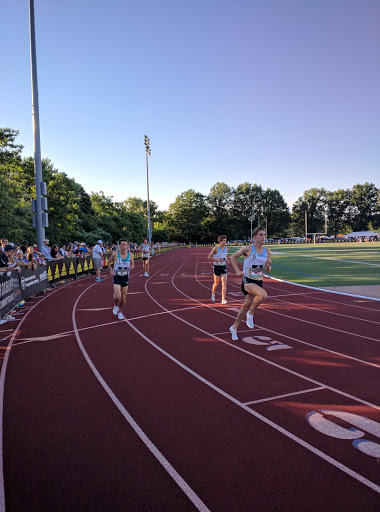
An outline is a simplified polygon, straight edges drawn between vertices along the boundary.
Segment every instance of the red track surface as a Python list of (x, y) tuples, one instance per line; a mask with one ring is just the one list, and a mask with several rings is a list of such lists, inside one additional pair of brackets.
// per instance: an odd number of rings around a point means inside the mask
[[(126, 321), (119, 321), (112, 314), (112, 289), (110, 277), (95, 285), (92, 276), (61, 286), (48, 295), (31, 300), (13, 333), (1, 332), (4, 355), (1, 386), (3, 405), (3, 476), (5, 495), (0, 504), (0, 511), (175, 511), (200, 510), (223, 511), (379, 511), (380, 501), (380, 410), (379, 406), (380, 344), (380, 302), (302, 288), (268, 279), (264, 284), (270, 297), (255, 315), (256, 328), (252, 331), (241, 323), (238, 342), (232, 342), (228, 329), (242, 303), (239, 280), (229, 271), (228, 305), (210, 302), (212, 276), (206, 249), (181, 249), (152, 259), (150, 278), (143, 277), (139, 261), (132, 277), (125, 311)], [(353, 445), (354, 436), (360, 440), (359, 447), (372, 450), (368, 455)], [(359, 424), (353, 424), (347, 413), (359, 416)]]

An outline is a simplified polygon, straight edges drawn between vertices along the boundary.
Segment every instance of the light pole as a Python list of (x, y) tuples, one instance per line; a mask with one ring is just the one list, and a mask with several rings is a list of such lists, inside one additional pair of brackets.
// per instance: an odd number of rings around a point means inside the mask
[(305, 210), (305, 240), (307, 244), (307, 210)]
[(48, 214), (43, 212), (47, 209), (47, 200), (44, 196), (46, 193), (46, 185), (42, 180), (42, 169), (40, 139), (39, 111), (38, 94), (37, 67), (36, 53), (35, 32), (34, 7), (34, 0), (29, 0), (30, 39), (31, 69), (32, 91), (33, 123), (34, 131), (34, 150), (35, 172), (35, 178), (36, 198), (33, 202), (33, 212), (36, 214), (33, 217), (33, 227), (37, 228), (37, 239), (38, 249), (41, 249), (45, 235), (45, 227), (48, 227)]
[(149, 185), (148, 164), (148, 154), (150, 157), (151, 153), (149, 144), (150, 142), (149, 138), (145, 135), (144, 138), (144, 142), (146, 149), (146, 165), (147, 187), (147, 204), (148, 226), (148, 241), (150, 245), (151, 243), (151, 229), (150, 210), (149, 189)]

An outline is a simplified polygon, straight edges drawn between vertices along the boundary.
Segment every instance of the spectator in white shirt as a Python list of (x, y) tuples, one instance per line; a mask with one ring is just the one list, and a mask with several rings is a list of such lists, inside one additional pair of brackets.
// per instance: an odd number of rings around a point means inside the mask
[(92, 255), (93, 265), (96, 272), (96, 276), (95, 281), (99, 282), (104, 280), (100, 278), (100, 270), (101, 270), (104, 259), (103, 254), (103, 242), (100, 240), (98, 240), (97, 244), (93, 247), (92, 251)]

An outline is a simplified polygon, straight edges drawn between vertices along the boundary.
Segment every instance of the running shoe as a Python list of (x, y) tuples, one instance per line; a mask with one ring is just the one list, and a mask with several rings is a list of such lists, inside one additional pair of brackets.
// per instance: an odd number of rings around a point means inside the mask
[(232, 325), (229, 329), (231, 333), (232, 339), (232, 340), (237, 341), (238, 339), (237, 333), (237, 329), (233, 329)]
[(113, 308), (113, 314), (116, 315), (117, 315), (118, 311), (119, 311), (119, 307), (115, 305)]
[(211, 300), (214, 304), (215, 300), (215, 294), (212, 294), (211, 296)]
[(248, 327), (252, 329), (254, 328), (253, 315), (248, 312), (247, 311), (246, 319), (246, 323)]
[(95, 281), (98, 282), (103, 282), (104, 280), (100, 278), (95, 278)]
[(228, 304), (228, 301), (226, 300), (222, 300), (221, 304)]
[(118, 316), (117, 314), (119, 320), (124, 320), (124, 316), (123, 316), (122, 312), (118, 312)]
[(145, 272), (144, 276), (147, 277), (149, 277), (149, 274)]

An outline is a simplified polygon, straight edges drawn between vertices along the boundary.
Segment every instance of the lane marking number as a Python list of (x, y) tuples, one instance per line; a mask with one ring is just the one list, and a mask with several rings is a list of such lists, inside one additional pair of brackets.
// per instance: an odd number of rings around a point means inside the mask
[[(372, 457), (380, 458), (380, 444), (370, 440), (360, 439), (367, 434), (371, 434), (380, 439), (380, 423), (362, 416), (343, 411), (339, 411), (324, 409), (320, 409), (322, 410), (309, 412), (306, 416), (308, 423), (316, 430), (324, 434), (337, 439), (348, 440), (353, 440), (352, 445), (361, 452)], [(334, 417), (344, 421), (351, 427), (344, 427), (330, 420), (326, 416)]]

